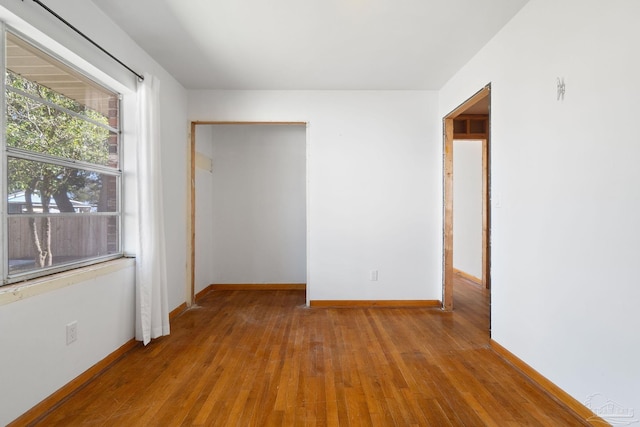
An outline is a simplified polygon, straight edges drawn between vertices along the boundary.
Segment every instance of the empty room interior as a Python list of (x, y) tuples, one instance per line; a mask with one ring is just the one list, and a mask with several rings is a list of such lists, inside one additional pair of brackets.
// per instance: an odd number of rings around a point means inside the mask
[(628, 425), (640, 422), (640, 139), (635, 132), (640, 114), (640, 3), (636, 0), (412, 0), (402, 3), (385, 0), (239, 2), (158, 0), (0, 0), (1, 43), (4, 68), (0, 178), (2, 223), (0, 309), (0, 425)]

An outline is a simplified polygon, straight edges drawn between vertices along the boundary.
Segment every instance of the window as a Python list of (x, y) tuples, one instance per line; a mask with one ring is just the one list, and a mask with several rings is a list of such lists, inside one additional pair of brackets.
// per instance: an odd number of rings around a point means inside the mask
[(99, 85), (76, 70), (13, 33), (7, 31), (5, 39), (4, 119), (3, 192), (6, 196), (3, 221), (4, 269), (2, 285), (122, 256), (120, 231), (121, 213), (120, 199), (121, 193), (119, 110), (119, 95)]

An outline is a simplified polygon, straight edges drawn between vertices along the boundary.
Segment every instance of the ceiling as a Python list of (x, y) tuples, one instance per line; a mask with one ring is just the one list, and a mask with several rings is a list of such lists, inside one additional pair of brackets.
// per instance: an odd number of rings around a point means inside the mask
[(192, 0), (93, 0), (95, 4), (123, 29), (145, 50), (188, 89), (220, 89), (395, 90), (413, 89), (438, 90), (514, 16), (528, 0)]

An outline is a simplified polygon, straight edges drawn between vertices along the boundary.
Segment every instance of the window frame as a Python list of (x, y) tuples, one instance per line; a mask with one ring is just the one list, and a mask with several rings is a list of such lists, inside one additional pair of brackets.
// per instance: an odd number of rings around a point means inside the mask
[[(0, 160), (2, 164), (2, 173), (0, 173), (0, 196), (2, 200), (0, 211), (2, 232), (0, 272), (1, 278), (0, 287), (30, 280), (58, 273), (66, 272), (124, 257), (124, 220), (124, 190), (123, 157), (122, 105), (123, 96), (121, 92), (104, 83), (81, 68), (58, 55), (20, 31), (0, 20), (0, 65), (6, 74), (7, 61), (6, 63), (7, 34), (10, 33), (35, 47), (45, 54), (69, 68), (84, 78), (117, 95), (117, 127), (97, 123), (89, 118), (65, 109), (64, 107), (56, 105), (52, 107), (91, 123), (105, 128), (116, 135), (118, 147), (118, 164), (117, 168), (57, 156), (38, 153), (14, 147), (7, 147), (7, 114), (6, 79), (3, 75), (0, 90), (0, 101), (1, 105), (0, 122), (2, 129), (0, 137)], [(64, 262), (48, 267), (34, 269), (11, 274), (9, 267), (9, 245), (8, 226), (10, 216), (8, 202), (8, 158), (29, 160), (90, 171), (116, 177), (116, 212), (68, 213), (47, 213), (50, 218), (76, 215), (78, 218), (86, 216), (108, 216), (116, 218), (117, 228), (117, 249), (115, 253), (87, 258), (76, 261)], [(44, 215), (26, 214), (35, 217)]]

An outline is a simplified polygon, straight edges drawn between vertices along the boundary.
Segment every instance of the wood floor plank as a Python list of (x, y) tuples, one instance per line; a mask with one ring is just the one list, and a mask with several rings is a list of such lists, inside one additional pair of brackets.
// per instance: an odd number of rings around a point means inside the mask
[(456, 308), (452, 313), (433, 308), (305, 308), (305, 291), (293, 290), (254, 291), (240, 290), (214, 290), (202, 297), (194, 308), (187, 310), (172, 322), (172, 335), (154, 341), (146, 347), (137, 347), (39, 421), (39, 425), (65, 426), (76, 425), (109, 426), (384, 426), (493, 426), (516, 425), (565, 426), (586, 425), (576, 414), (555, 400), (497, 355), (489, 346), (488, 293), (458, 278), (455, 287)]

